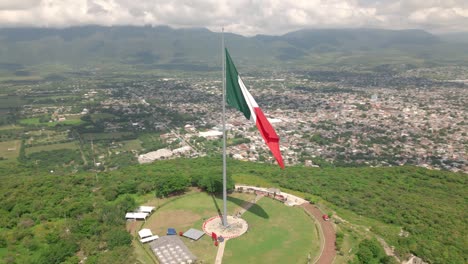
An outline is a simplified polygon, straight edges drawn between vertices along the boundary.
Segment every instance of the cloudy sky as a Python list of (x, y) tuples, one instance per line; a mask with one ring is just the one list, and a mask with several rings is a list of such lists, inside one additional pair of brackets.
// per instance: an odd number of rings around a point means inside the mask
[(302, 28), (315, 28), (372, 27), (392, 29), (400, 29), (417, 28), (439, 33), (447, 32), (468, 31), (468, 0), (0, 0), (0, 27), (32, 26), (47, 27), (60, 27), (95, 24), (104, 25), (169, 25), (175, 27), (205, 27), (218, 32), (222, 24), (227, 31), (245, 35), (266, 34), (280, 34)]

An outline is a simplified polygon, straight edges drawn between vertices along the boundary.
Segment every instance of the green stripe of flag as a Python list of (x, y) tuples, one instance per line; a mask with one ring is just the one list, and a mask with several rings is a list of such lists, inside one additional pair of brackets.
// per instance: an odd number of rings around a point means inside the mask
[(237, 109), (242, 112), (247, 119), (250, 119), (251, 113), (247, 103), (241, 90), (238, 80), (238, 73), (226, 48), (225, 52), (226, 54), (226, 88), (227, 104)]

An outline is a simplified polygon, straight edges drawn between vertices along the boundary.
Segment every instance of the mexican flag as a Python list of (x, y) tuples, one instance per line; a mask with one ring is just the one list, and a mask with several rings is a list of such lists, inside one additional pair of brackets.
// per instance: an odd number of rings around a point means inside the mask
[(245, 86), (237, 71), (235, 66), (226, 48), (225, 52), (226, 54), (226, 96), (227, 104), (237, 109), (243, 113), (246, 118), (256, 123), (258, 129), (264, 140), (281, 168), (284, 169), (284, 165), (279, 146), (279, 138), (274, 129), (250, 93)]

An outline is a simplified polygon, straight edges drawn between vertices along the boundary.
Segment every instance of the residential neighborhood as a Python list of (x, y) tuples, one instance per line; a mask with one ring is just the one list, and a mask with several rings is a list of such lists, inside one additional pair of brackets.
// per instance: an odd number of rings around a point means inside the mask
[[(468, 172), (467, 161), (467, 114), (466, 110), (468, 74), (466, 69), (459, 69), (457, 76), (449, 76), (450, 80), (435, 80), (426, 78), (427, 72), (410, 70), (393, 76), (388, 72), (367, 74), (348, 72), (288, 72), (243, 76), (247, 85), (281, 138), (280, 146), (286, 165), (325, 166), (388, 166), (413, 165), (434, 169)], [(163, 144), (160, 149), (135, 148), (132, 154), (144, 163), (159, 159), (216, 155), (221, 151), (222, 127), (221, 123), (222, 93), (222, 83), (220, 79), (211, 77), (169, 78), (152, 78), (128, 81), (102, 80), (96, 77), (88, 80), (69, 84), (57, 92), (75, 99), (58, 106), (27, 105), (21, 111), (22, 115), (35, 117), (51, 112), (49, 122), (63, 122), (71, 118), (97, 118), (101, 120), (92, 128), (82, 128), (81, 134), (87, 135), (98, 127), (103, 133), (127, 133), (130, 139), (142, 133), (155, 133)], [(229, 156), (235, 159), (271, 163), (275, 162), (253, 123), (248, 121), (239, 113), (228, 107), (226, 119)], [(35, 88), (17, 92), (41, 96), (40, 89)], [(70, 135), (70, 140), (77, 140), (76, 135)]]

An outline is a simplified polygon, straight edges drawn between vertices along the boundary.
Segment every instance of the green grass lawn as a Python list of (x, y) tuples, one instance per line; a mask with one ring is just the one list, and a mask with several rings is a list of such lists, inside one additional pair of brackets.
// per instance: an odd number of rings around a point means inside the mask
[(122, 144), (121, 150), (130, 151), (135, 150), (139, 150), (142, 148), (141, 143), (141, 141), (137, 139), (133, 140), (127, 140), (119, 142), (120, 143)]
[(68, 140), (68, 132), (66, 131), (60, 131), (48, 130), (40, 129), (42, 130), (31, 131), (27, 132), (28, 137), (29, 137), (26, 143), (32, 145), (32, 146), (56, 143), (60, 141), (62, 142)]
[[(253, 207), (242, 216), (249, 223), (249, 232), (240, 237), (227, 242), (224, 256), (223, 263), (306, 263), (309, 251), (313, 260), (320, 248), (320, 243), (316, 229), (313, 220), (304, 212), (302, 208), (294, 207), (288, 207), (277, 201), (267, 198), (263, 198), (257, 202), (258, 207)], [(267, 216), (258, 211), (263, 210)]]
[(105, 120), (114, 119), (112, 118), (116, 117), (115, 115), (108, 113), (98, 113), (94, 114), (91, 114), (91, 120), (95, 123)]
[(26, 148), (26, 155), (28, 155), (32, 153), (43, 151), (48, 151), (62, 149), (79, 149), (79, 147), (77, 143), (75, 142), (70, 142), (66, 143), (63, 143), (47, 145), (39, 146), (32, 147)]
[[(175, 199), (165, 204), (154, 213), (146, 222), (142, 228), (150, 228), (154, 234), (161, 236), (165, 234), (168, 227), (172, 227), (178, 231), (185, 231), (191, 228), (202, 230), (202, 225), (205, 220), (213, 216), (217, 215), (217, 206), (222, 210), (222, 200), (218, 197), (213, 198), (211, 195), (203, 192), (197, 192), (182, 196), (178, 199)], [(217, 249), (213, 244), (211, 238), (205, 235), (199, 240), (195, 242), (189, 239), (182, 237), (183, 241), (187, 246), (199, 259), (205, 261), (202, 263), (214, 263), (217, 251)], [(230, 196), (238, 199), (228, 201), (227, 205), (228, 213), (232, 214), (240, 210), (239, 200), (248, 201), (253, 199), (253, 195), (234, 193)], [(157, 206), (161, 206), (160, 202), (157, 198), (148, 203), (148, 205)]]
[(16, 159), (19, 153), (21, 142), (20, 140), (14, 140), (10, 141), (0, 142), (0, 157), (2, 157), (8, 160)]
[(69, 116), (71, 117), (67, 117), (66, 116), (67, 120), (59, 122), (48, 122), (42, 123), (38, 120), (40, 120), (40, 118), (32, 118), (22, 119), (18, 122), (21, 123), (19, 124), (26, 125), (42, 126), (53, 127), (59, 125), (77, 125), (83, 122), (81, 119), (77, 118), (74, 116)]
[(117, 140), (123, 138), (121, 137), (126, 137), (131, 135), (134, 133), (130, 132), (113, 132), (109, 133), (86, 133), (82, 134), (82, 137), (87, 140)]
[[(39, 122), (39, 118), (27, 118), (26, 119), (22, 119), (18, 122), (21, 124), (26, 125), (38, 125), (42, 123)], [(49, 123), (44, 123), (42, 124), (46, 125)]]
[(8, 251), (8, 249), (6, 248), (0, 248), (0, 259), (2, 259), (7, 255)]
[(233, 175), (233, 178), (237, 185), (238, 184), (242, 184), (254, 186), (263, 187), (278, 187), (278, 185), (270, 182), (266, 179), (255, 175), (247, 174), (237, 174)]
[[(312, 259), (319, 252), (319, 241), (314, 222), (301, 208), (294, 208), (288, 207), (281, 203), (268, 198), (262, 198), (257, 205), (252, 206), (243, 216), (249, 224), (249, 232), (240, 237), (228, 241), (223, 261), (227, 263), (294, 263), (305, 262), (310, 251)], [(168, 227), (173, 227), (178, 231), (185, 231), (192, 227), (201, 230), (203, 222), (207, 219), (217, 214), (217, 206), (222, 211), (222, 199), (203, 192), (195, 192), (173, 199), (167, 203), (158, 199), (154, 199), (145, 204), (160, 207), (144, 224), (142, 228), (150, 228), (155, 235), (164, 235)], [(204, 263), (214, 263), (217, 249), (213, 244), (210, 237), (205, 235), (197, 242), (182, 238), (187, 247)], [(253, 199), (254, 195), (241, 193), (233, 193), (228, 196), (227, 210), (229, 214), (233, 214), (241, 209), (242, 204)], [(140, 251), (141, 258), (146, 258)]]
[(16, 125), (2, 125), (4, 126), (0, 126), (0, 131), (5, 130), (10, 130), (21, 129), (21, 127)]

